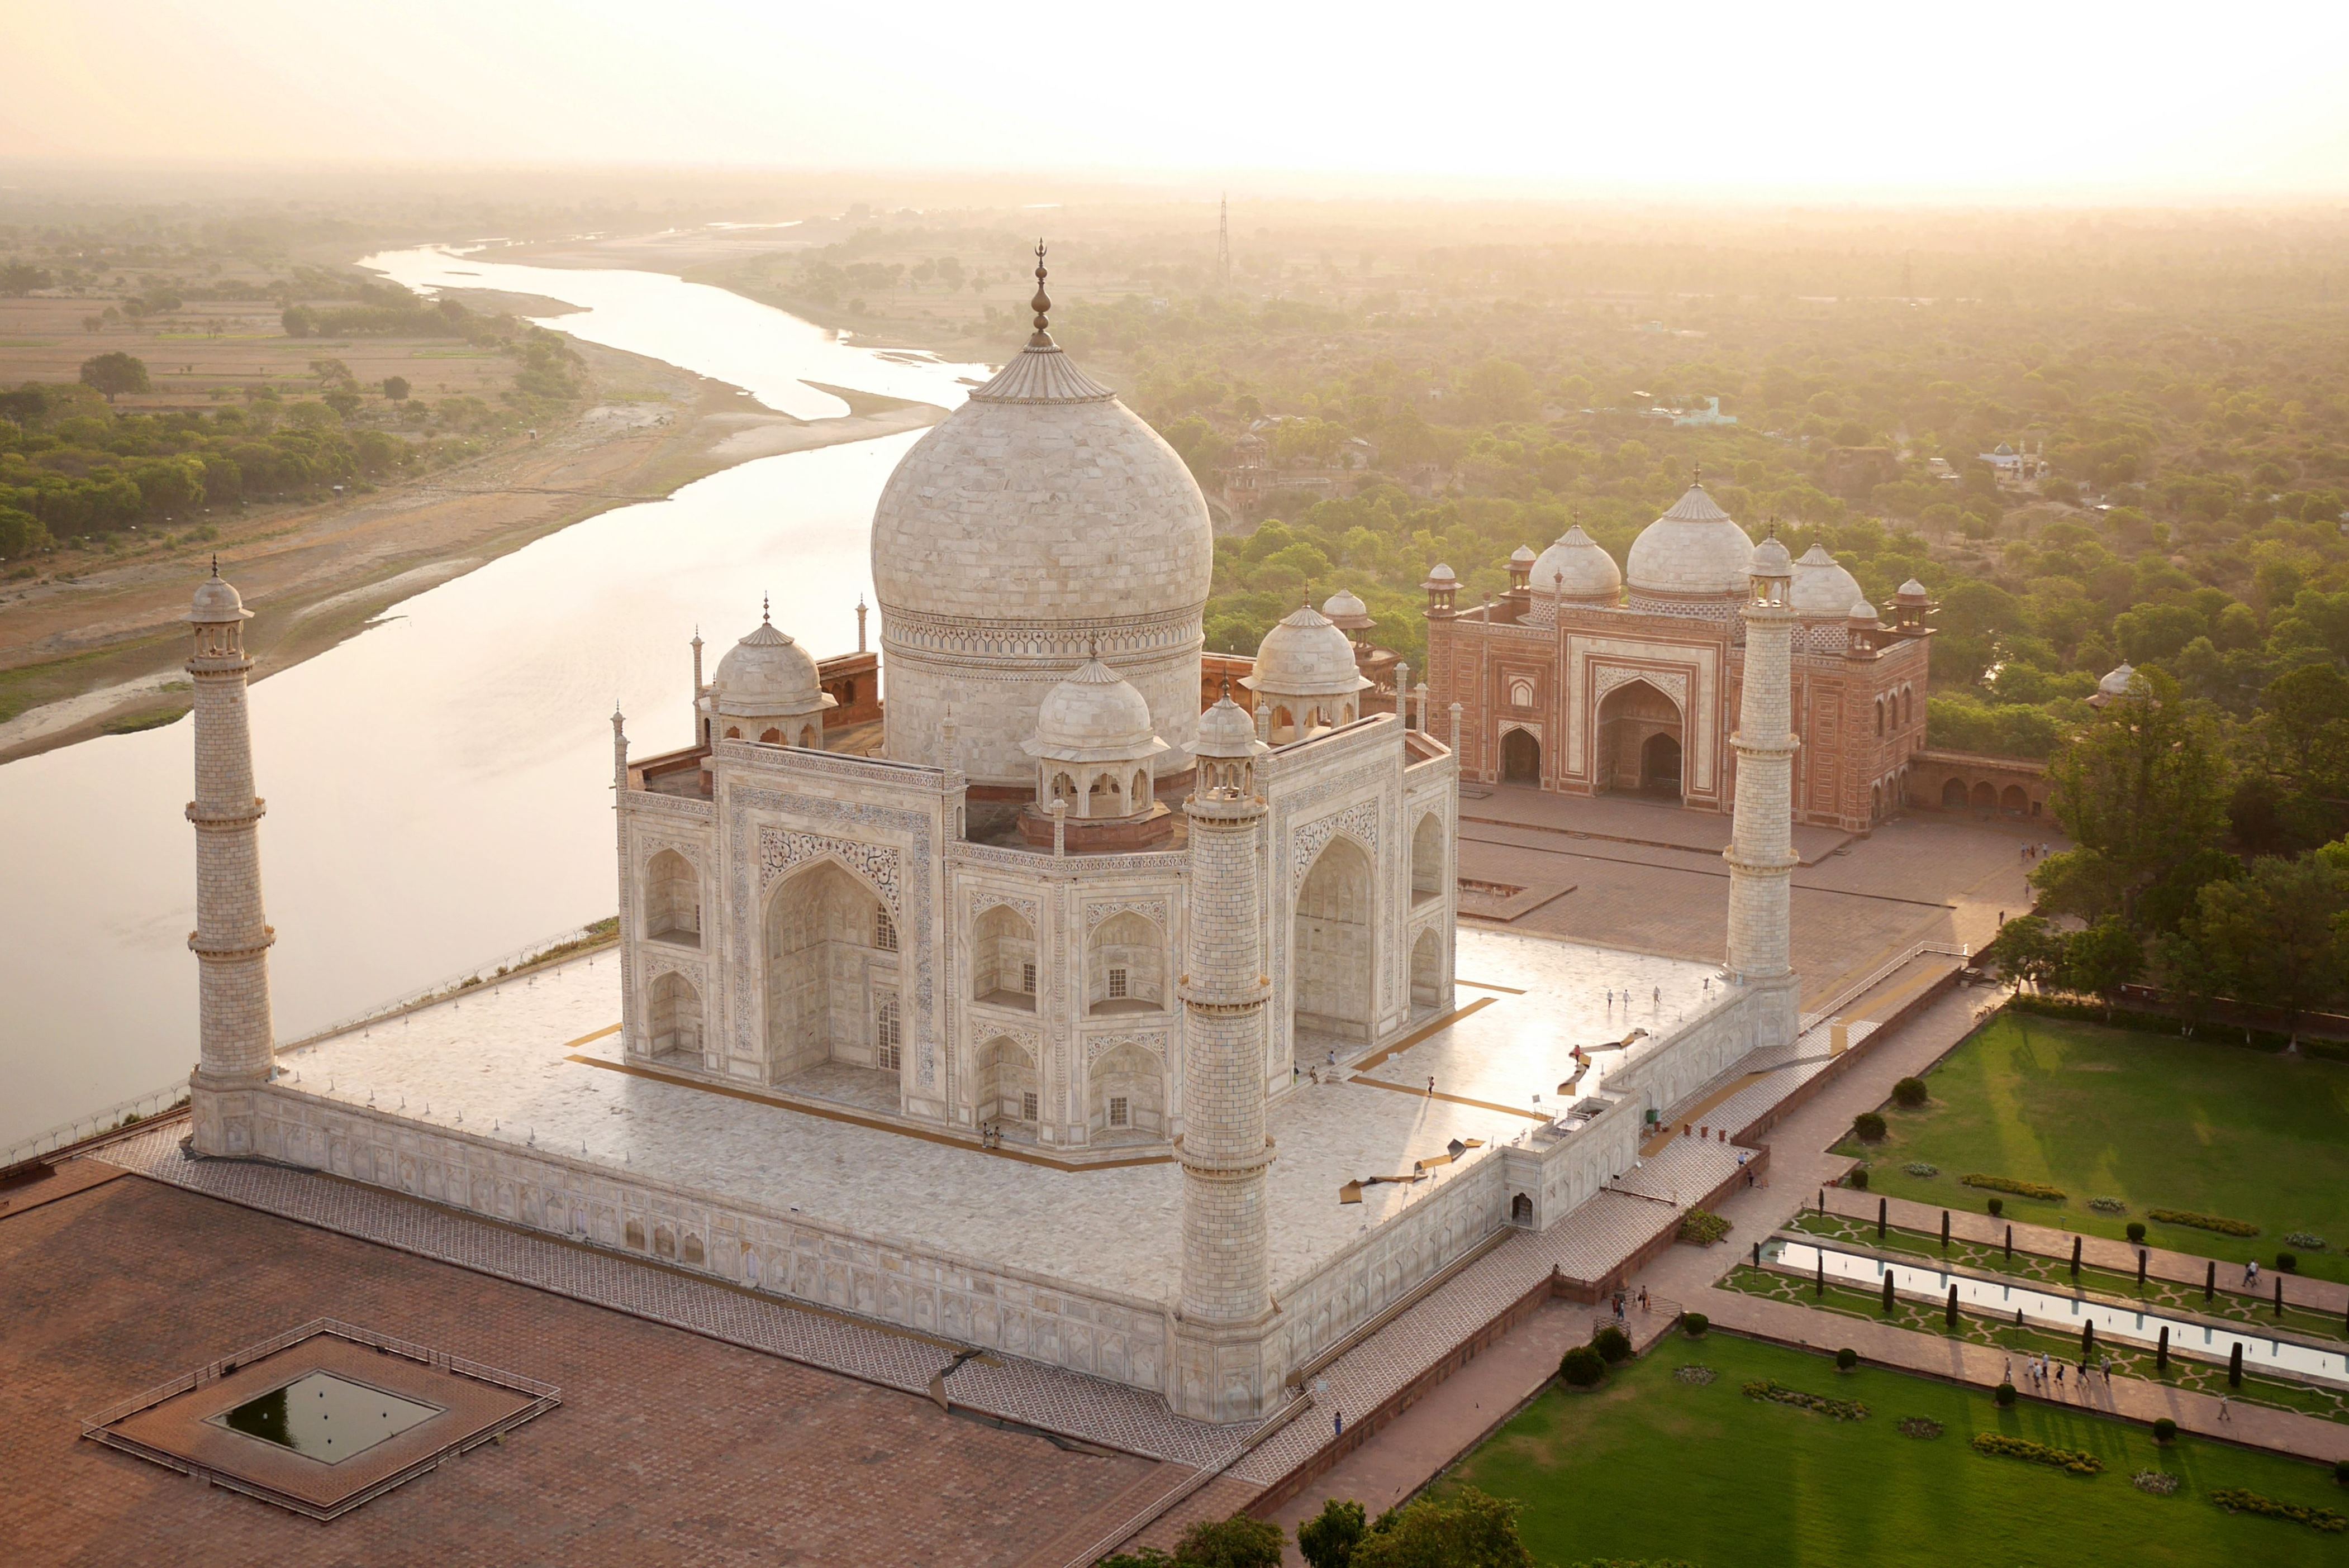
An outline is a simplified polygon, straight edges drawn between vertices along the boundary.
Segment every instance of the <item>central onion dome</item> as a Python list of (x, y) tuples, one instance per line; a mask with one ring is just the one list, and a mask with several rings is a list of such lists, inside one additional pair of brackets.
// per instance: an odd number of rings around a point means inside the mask
[(1534, 594), (1574, 601), (1596, 601), (1612, 604), (1619, 596), (1624, 576), (1611, 557), (1577, 524), (1542, 552), (1532, 567), (1529, 585)]
[[(1016, 785), (1029, 772), (1019, 741), (1034, 731), (1046, 692), (1087, 662), (1090, 650), (1138, 690), (1172, 748), (1155, 760), (1161, 773), (1185, 767), (1199, 709), (1202, 613), (1212, 578), (1213, 533), (1205, 499), (1183, 459), (1142, 419), (1075, 366), (1047, 334), (1042, 265), (1039, 264), (1035, 332), (1023, 351), (916, 443), (887, 481), (874, 511), (871, 561), (881, 609), (886, 753), (896, 759), (959, 764), (974, 784)], [(957, 718), (957, 758), (940, 757), (939, 724), (951, 707)]]
[(1857, 581), (1821, 544), (1816, 543), (1795, 562), (1789, 602), (1795, 610), (1806, 614), (1841, 615), (1864, 596)]
[(1694, 605), (1691, 601), (1744, 596), (1754, 543), (1697, 482), (1692, 482), (1676, 503), (1639, 534), (1628, 556), (1630, 608), (1666, 613), (1709, 613), (1713, 607)]

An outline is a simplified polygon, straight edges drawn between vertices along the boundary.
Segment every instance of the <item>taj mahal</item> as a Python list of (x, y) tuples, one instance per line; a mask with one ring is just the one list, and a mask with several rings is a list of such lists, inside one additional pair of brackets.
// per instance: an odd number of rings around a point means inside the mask
[[(1651, 616), (1630, 628), (1670, 648), (1593, 645), (1657, 693), (1706, 692), (1733, 662), (1741, 675), (1733, 726), (1710, 709), (1675, 732), (1674, 785), (1733, 810), (1723, 963), (1707, 966), (1463, 927), (1456, 861), (1462, 776), (1492, 778), (1570, 670), (1566, 561), (1504, 612), (1454, 618), (1448, 595), (1436, 603), (1439, 705), (1375, 712), (1344, 629), (1309, 606), (1273, 628), (1239, 679), (1202, 677), (1213, 542), (1208, 506), (1180, 457), (1052, 341), (1040, 265), (1033, 336), (909, 451), (882, 491), (871, 527), (878, 652), (821, 658), (763, 615), (706, 672), (693, 641), (690, 747), (637, 757), (613, 715), (617, 949), (293, 1048), (274, 1039), (241, 598), (217, 575), (196, 591), (192, 624), (202, 1024), (191, 1152), (319, 1171), (608, 1252), (1140, 1391), (1197, 1423), (1257, 1421), (1352, 1334), (1510, 1232), (1547, 1233), (1632, 1177), (1676, 1104), (1798, 1032), (1787, 924), (1798, 758), (1794, 669), (1816, 632), (1782, 543), (1734, 542), (1691, 499), (1656, 524), (1670, 543), (1697, 521), (1711, 531), (1705, 637)], [(1846, 634), (1837, 604), (1836, 673), (1863, 647), (1870, 702), (1910, 645), (1890, 631)], [(1547, 788), (1589, 787), (1602, 719), (1532, 766)], [(1644, 610), (1584, 615), (1594, 638)], [(1822, 815), (1866, 816), (1842, 786)]]

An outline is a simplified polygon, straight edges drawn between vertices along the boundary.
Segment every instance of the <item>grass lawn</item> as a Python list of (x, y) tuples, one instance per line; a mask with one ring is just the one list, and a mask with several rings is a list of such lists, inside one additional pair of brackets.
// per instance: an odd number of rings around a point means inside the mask
[[(2163, 1451), (2143, 1428), (2031, 1401), (2002, 1413), (1983, 1392), (1868, 1367), (1844, 1376), (1825, 1357), (1714, 1333), (1697, 1342), (1673, 1336), (1591, 1394), (1550, 1389), (1460, 1465), (1453, 1479), (1522, 1502), (1521, 1533), (1539, 1563), (1567, 1564), (1595, 1557), (1673, 1557), (1710, 1568), (1862, 1564), (2155, 1568), (2247, 1561), (2270, 1568), (2344, 1562), (2349, 1537), (2273, 1518), (2227, 1513), (2208, 1500), (2211, 1490), (2240, 1486), (2281, 1501), (2349, 1513), (2349, 1492), (2332, 1482), (2329, 1469), (2185, 1437)], [(2090, 1478), (1971, 1450), (1969, 1439), (1984, 1430), (2095, 1453), (2106, 1468)], [(1759, 1379), (1867, 1405), (1868, 1418), (1848, 1422), (1742, 1396), (1743, 1385)], [(2165, 1498), (2135, 1489), (2130, 1475), (2155, 1468), (2181, 1477), (2180, 1489)], [(1929, 1417), (1945, 1429), (1937, 1439), (1910, 1439), (1898, 1429), (1907, 1417)], [(1712, 1368), (1716, 1380), (1701, 1386), (1677, 1381), (1674, 1369), (1692, 1364)]]
[[(2068, 1194), (2061, 1204), (2003, 1194), (2004, 1217), (2121, 1239), (2129, 1220), (2145, 1221), (2152, 1245), (2271, 1268), (2277, 1251), (2296, 1251), (2301, 1274), (2349, 1281), (2349, 1065), (2006, 1012), (1950, 1056), (1927, 1078), (1933, 1098), (1919, 1110), (1883, 1107), (1889, 1132), (1883, 1145), (1838, 1144), (1870, 1161), (1869, 1190), (1941, 1207), (1984, 1212), (1992, 1193), (1960, 1184), (1959, 1177), (1977, 1171), (2051, 1185)], [(2159, 1206), (2257, 1223), (2261, 1234), (2245, 1238), (2148, 1220), (2144, 1211)], [(2315, 1233), (2329, 1243), (2322, 1253), (2285, 1243), (2291, 1232)], [(2122, 1200), (2127, 1213), (2101, 1213), (2088, 1205), (2095, 1196)], [(1902, 1169), (1913, 1161), (1936, 1166), (1939, 1175), (1920, 1179)]]

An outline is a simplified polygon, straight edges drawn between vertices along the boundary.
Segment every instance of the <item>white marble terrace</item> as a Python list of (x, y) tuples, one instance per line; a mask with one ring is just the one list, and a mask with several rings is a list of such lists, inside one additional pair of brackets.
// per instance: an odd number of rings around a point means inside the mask
[[(1068, 1172), (972, 1148), (582, 1064), (571, 1057), (618, 1063), (618, 961), (610, 952), (473, 991), (400, 1018), (288, 1050), (280, 1057), (281, 1087), (437, 1125), (525, 1142), (656, 1181), (886, 1240), (1135, 1297), (1169, 1299), (1179, 1290), (1181, 1174), (1174, 1162)], [(1660, 1037), (1722, 995), (1717, 970), (1678, 960), (1464, 928), (1458, 934), (1459, 1006), (1475, 1010), (1423, 1041), (1331, 1086), (1306, 1085), (1272, 1106), (1271, 1247), (1276, 1294), (1433, 1187), (1371, 1186), (1360, 1205), (1340, 1204), (1337, 1191), (1349, 1179), (1402, 1173), (1455, 1138), (1506, 1141), (1533, 1128), (1534, 1095), (1555, 1113), (1573, 1045), (1598, 1046), (1641, 1026)], [(1605, 1054), (1576, 1095), (1603, 1081)]]

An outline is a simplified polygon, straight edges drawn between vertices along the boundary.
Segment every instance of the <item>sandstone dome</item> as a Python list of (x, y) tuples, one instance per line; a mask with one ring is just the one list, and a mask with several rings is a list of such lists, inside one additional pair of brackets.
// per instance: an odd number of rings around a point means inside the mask
[(1896, 603), (1921, 604), (1926, 603), (1929, 597), (1927, 589), (1919, 580), (1912, 576), (1901, 583), (1896, 592)]
[(1602, 599), (1612, 603), (1619, 594), (1624, 576), (1612, 557), (1577, 524), (1542, 552), (1532, 569), (1530, 586), (1536, 593), (1572, 599)]
[(1358, 670), (1351, 644), (1330, 620), (1305, 604), (1272, 628), (1259, 645), (1252, 673), (1241, 684), (1260, 695), (1305, 697), (1349, 696), (1371, 685)]
[(1640, 532), (1629, 552), (1627, 578), (1633, 593), (1679, 599), (1744, 594), (1754, 543), (1698, 483), (1692, 483), (1674, 505)]
[(1808, 614), (1833, 615), (1844, 614), (1865, 595), (1856, 579), (1822, 545), (1816, 543), (1795, 564), (1788, 602), (1796, 611)]
[(1168, 749), (1154, 731), (1149, 704), (1133, 686), (1097, 658), (1091, 658), (1073, 674), (1052, 687), (1040, 707), (1035, 735), (1021, 746), (1030, 755), (1072, 762), (1138, 759)]
[(717, 711), (723, 715), (755, 717), (808, 713), (834, 704), (823, 691), (815, 661), (802, 646), (763, 617), (761, 624), (730, 649), (718, 665), (712, 685)]
[[(1142, 419), (1075, 366), (1045, 332), (1040, 276), (1037, 330), (1023, 351), (913, 447), (886, 482), (874, 511), (870, 551), (882, 621), (886, 754), (901, 760), (961, 765), (974, 783), (1013, 783), (1026, 775), (1018, 738), (1032, 732), (1045, 692), (1088, 659), (1088, 650), (1134, 684), (1177, 748), (1195, 733), (1203, 610), (1212, 579), (1213, 533), (1204, 497), (1182, 459)], [(939, 727), (950, 708), (957, 719), (957, 757), (942, 758)]]
[(1852, 603), (1847, 609), (1847, 620), (1855, 625), (1875, 626), (1879, 619), (1878, 610), (1873, 604), (1863, 598)]

